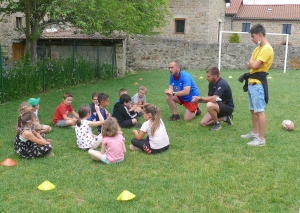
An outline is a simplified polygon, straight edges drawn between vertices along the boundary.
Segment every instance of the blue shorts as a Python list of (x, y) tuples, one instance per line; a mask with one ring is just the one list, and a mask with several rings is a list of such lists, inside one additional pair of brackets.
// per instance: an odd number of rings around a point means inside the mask
[(249, 110), (253, 110), (255, 114), (256, 113), (259, 112), (263, 112), (264, 110), (265, 105), (266, 105), (265, 101), (264, 97), (265, 99), (264, 89), (262, 84), (258, 84), (252, 85), (253, 84), (248, 84), (248, 96), (249, 106)]
[(102, 162), (103, 162), (107, 164), (112, 164), (121, 162), (125, 159), (123, 157), (122, 159), (115, 162), (108, 162), (106, 159), (106, 154), (105, 154), (103, 155), (102, 156)]

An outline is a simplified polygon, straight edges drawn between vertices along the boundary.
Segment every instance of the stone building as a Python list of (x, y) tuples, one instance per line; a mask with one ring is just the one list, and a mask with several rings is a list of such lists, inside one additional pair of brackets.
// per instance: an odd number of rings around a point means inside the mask
[[(297, 4), (288, 4), (274, 5), (243, 4), (243, 0), (231, 0), (230, 6), (226, 8), (224, 30), (230, 31), (245, 32), (249, 32), (250, 28), (254, 25), (258, 23), (262, 24), (266, 29), (267, 33), (284, 34), (289, 34), (289, 43), (294, 46), (300, 46), (300, 2)], [(268, 35), (268, 41), (272, 44), (285, 44), (286, 36), (278, 36)], [(248, 42), (245, 37), (241, 36), (241, 42), (243, 43)]]
[(175, 39), (195, 41), (199, 41), (205, 43), (218, 43), (219, 35), (219, 31), (224, 28), (225, 16), (225, 3), (231, 2), (228, 0), (169, 0), (169, 9), (172, 17), (167, 18), (170, 24), (166, 27), (161, 30), (161, 37)]

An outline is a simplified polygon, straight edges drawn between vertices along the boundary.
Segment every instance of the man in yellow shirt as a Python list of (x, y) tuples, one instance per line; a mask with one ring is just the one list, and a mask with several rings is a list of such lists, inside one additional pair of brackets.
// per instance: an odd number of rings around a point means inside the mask
[(249, 109), (251, 113), (252, 119), (252, 131), (247, 134), (241, 136), (241, 138), (247, 138), (245, 139), (253, 138), (253, 140), (246, 144), (252, 146), (261, 146), (265, 145), (266, 141), (264, 137), (266, 125), (266, 117), (264, 111), (265, 106), (268, 101), (268, 94), (267, 73), (273, 62), (274, 54), (273, 49), (265, 37), (266, 33), (265, 28), (260, 24), (258, 24), (253, 26), (250, 30), (252, 41), (259, 46), (255, 48), (249, 61), (247, 67), (250, 71), (248, 81), (248, 93)]

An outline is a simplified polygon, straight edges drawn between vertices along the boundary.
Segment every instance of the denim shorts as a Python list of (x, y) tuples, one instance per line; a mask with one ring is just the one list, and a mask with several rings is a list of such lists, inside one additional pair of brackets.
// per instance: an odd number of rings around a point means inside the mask
[(102, 157), (102, 162), (106, 163), (107, 164), (112, 164), (121, 162), (125, 159), (123, 157), (122, 159), (115, 162), (108, 162), (106, 159), (106, 154), (103, 154)]
[(256, 113), (259, 112), (263, 112), (264, 110), (265, 104), (266, 106), (265, 100), (264, 89), (262, 84), (258, 84), (252, 85), (253, 84), (248, 84), (248, 96), (249, 106), (249, 110), (253, 110), (255, 114)]

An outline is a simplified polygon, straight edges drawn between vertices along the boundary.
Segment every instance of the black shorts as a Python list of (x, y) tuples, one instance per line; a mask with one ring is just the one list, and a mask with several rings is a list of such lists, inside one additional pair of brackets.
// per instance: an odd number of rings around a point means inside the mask
[(218, 114), (218, 118), (225, 117), (223, 116), (228, 116), (232, 115), (233, 111), (233, 108), (221, 102), (217, 102), (219, 106), (220, 112)]

